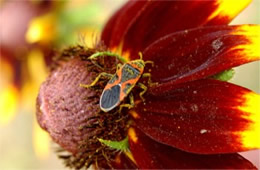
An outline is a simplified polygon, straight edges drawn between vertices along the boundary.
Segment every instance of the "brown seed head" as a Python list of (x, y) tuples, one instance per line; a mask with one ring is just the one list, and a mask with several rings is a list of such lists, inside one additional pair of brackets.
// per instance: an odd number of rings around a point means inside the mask
[(86, 65), (90, 63), (87, 61), (82, 61), (79, 57), (75, 57), (67, 62), (65, 62), (51, 73), (45, 82), (41, 85), (38, 97), (37, 98), (37, 118), (40, 126), (48, 132), (55, 142), (59, 144), (65, 149), (73, 153), (76, 153), (80, 142), (90, 133), (85, 131), (89, 129), (80, 130), (80, 126), (84, 124), (87, 119), (97, 113), (99, 109), (97, 104), (98, 100), (96, 97), (91, 100), (87, 99), (96, 94), (93, 90), (80, 87), (80, 83), (87, 84), (91, 83), (93, 74), (86, 69)]
[(117, 109), (111, 112), (107, 113), (102, 112), (99, 107), (99, 99), (102, 91), (108, 80), (102, 79), (98, 82), (96, 87), (92, 88), (85, 88), (80, 86), (80, 84), (91, 84), (92, 82), (100, 72), (105, 72), (114, 73), (116, 70), (116, 63), (114, 57), (102, 58), (94, 62), (87, 59), (95, 50), (84, 49), (75, 47), (64, 51), (59, 58), (47, 79), (41, 86), (37, 100), (37, 119), (40, 126), (50, 134), (51, 138), (65, 150), (70, 152), (70, 155), (58, 155), (65, 160), (66, 165), (75, 168), (87, 167), (93, 163), (98, 164), (99, 167), (108, 167), (109, 163), (106, 163), (115, 156), (118, 151), (114, 151), (100, 143), (98, 139), (102, 139), (115, 141), (119, 141), (125, 138), (128, 121), (128, 114), (119, 113)]

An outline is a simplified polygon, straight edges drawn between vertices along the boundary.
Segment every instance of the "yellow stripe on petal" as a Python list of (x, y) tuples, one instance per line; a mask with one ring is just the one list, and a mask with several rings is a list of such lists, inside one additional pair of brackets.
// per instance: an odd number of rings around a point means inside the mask
[(124, 152), (127, 157), (133, 162), (136, 164), (136, 161), (135, 161), (133, 156), (131, 152), (130, 151), (126, 151)]
[(111, 49), (111, 52), (115, 53), (121, 56), (127, 60), (128, 61), (130, 61), (130, 52), (128, 51), (123, 51), (123, 44), (124, 44), (122, 40), (118, 46)]
[(238, 14), (246, 7), (248, 6), (248, 4), (253, 0), (218, 0), (214, 3), (216, 3), (217, 9), (208, 17), (207, 21), (209, 21), (214, 18), (217, 17), (224, 18), (228, 18), (232, 19), (233, 18)]
[(132, 140), (135, 144), (138, 140), (138, 138), (134, 129), (135, 128), (129, 128), (128, 132), (129, 140)]
[(250, 121), (250, 124), (247, 130), (243, 131), (241, 135), (240, 134), (243, 146), (244, 147), (247, 149), (251, 149), (260, 148), (260, 95), (256, 94), (252, 92), (250, 92), (243, 95), (243, 99), (245, 100), (244, 105), (238, 107), (238, 109), (244, 112), (245, 112), (244, 118), (249, 121)]
[(133, 115), (133, 118), (137, 119), (140, 118), (139, 114), (135, 111), (134, 110), (130, 110), (129, 113), (132, 117)]
[(260, 58), (260, 26), (258, 25), (243, 25), (234, 30), (231, 34), (234, 35), (239, 35), (244, 36), (245, 40), (245, 44), (241, 44), (232, 48), (231, 50), (239, 50), (240, 56), (245, 57), (253, 61), (254, 60), (259, 60)]

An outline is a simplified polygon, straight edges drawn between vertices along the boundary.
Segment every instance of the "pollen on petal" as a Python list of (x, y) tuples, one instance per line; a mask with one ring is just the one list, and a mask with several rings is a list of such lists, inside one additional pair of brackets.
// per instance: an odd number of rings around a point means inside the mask
[(130, 110), (129, 113), (132, 117), (136, 119), (140, 118), (139, 114), (135, 111), (134, 110)]
[(134, 129), (135, 128), (129, 128), (128, 132), (129, 140), (131, 140), (135, 143), (137, 143), (138, 139), (138, 138)]
[(259, 60), (260, 58), (260, 26), (258, 25), (242, 25), (244, 26), (240, 26), (231, 33), (233, 35), (240, 35), (244, 37), (246, 43), (244, 44), (240, 44), (232, 48), (231, 50), (237, 51), (240, 55), (241, 56), (246, 57), (251, 60)]
[(260, 95), (250, 92), (248, 93), (244, 94), (242, 98), (246, 101), (244, 103), (242, 106), (238, 106), (238, 109), (246, 113), (244, 116), (245, 119), (250, 121), (250, 124), (247, 130), (244, 131), (240, 134), (242, 143), (244, 148), (251, 149), (260, 148)]
[(217, 7), (215, 11), (207, 18), (207, 21), (209, 21), (215, 18), (228, 18), (232, 19), (233, 18), (243, 10), (252, 0), (218, 0), (215, 2)]

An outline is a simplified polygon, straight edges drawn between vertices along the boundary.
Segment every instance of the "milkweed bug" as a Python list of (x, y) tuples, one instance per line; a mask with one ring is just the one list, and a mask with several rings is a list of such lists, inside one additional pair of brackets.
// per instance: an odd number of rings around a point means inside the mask
[(116, 54), (109, 52), (97, 52), (89, 57), (89, 59), (94, 59), (100, 56), (111, 56), (115, 57), (121, 61), (124, 65), (118, 64), (117, 67), (117, 72), (113, 75), (104, 72), (100, 73), (92, 83), (88, 85), (82, 85), (80, 86), (88, 88), (93, 86), (97, 83), (101, 76), (108, 77), (110, 78), (101, 95), (100, 100), (100, 107), (104, 112), (108, 112), (116, 107), (129, 95), (130, 99), (130, 104), (120, 104), (120, 112), (122, 107), (126, 107), (131, 108), (134, 106), (134, 101), (133, 96), (130, 92), (136, 85), (140, 87), (143, 91), (139, 95), (142, 100), (144, 100), (143, 95), (147, 90), (147, 86), (137, 81), (142, 77), (148, 77), (148, 83), (151, 83), (151, 77), (150, 73), (143, 73), (146, 64), (149, 63), (153, 65), (153, 61), (144, 61), (140, 52), (140, 59), (133, 60), (127, 61), (122, 57)]

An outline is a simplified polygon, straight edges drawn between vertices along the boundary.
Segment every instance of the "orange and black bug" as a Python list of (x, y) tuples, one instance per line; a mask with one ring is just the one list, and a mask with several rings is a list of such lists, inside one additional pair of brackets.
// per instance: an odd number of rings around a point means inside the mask
[[(112, 56), (116, 57), (124, 63), (123, 65), (120, 64), (118, 65), (116, 73), (113, 75), (106, 73), (100, 73), (93, 82), (89, 85), (80, 85), (84, 87), (89, 87), (94, 86), (101, 76), (110, 77), (111, 77), (104, 89), (101, 95), (100, 100), (100, 108), (105, 112), (107, 112), (113, 109), (119, 105), (129, 94), (136, 84), (141, 88), (144, 90), (140, 93), (141, 100), (145, 99), (141, 96), (146, 92), (147, 88), (144, 84), (140, 83), (137, 83), (140, 78), (143, 77), (149, 77), (149, 84), (150, 82), (150, 73), (143, 73), (145, 66), (146, 63), (150, 63), (153, 64), (153, 62), (151, 61), (146, 61), (142, 60), (142, 56), (140, 52), (140, 59), (130, 61), (126, 62), (124, 58), (115, 54), (108, 52), (97, 52), (88, 58), (93, 59), (103, 55)], [(134, 106), (134, 101), (133, 96), (134, 95), (130, 94), (130, 104), (124, 104), (120, 105), (120, 111), (122, 107), (126, 107), (130, 108)]]

